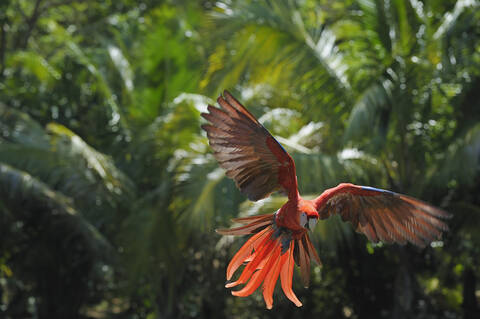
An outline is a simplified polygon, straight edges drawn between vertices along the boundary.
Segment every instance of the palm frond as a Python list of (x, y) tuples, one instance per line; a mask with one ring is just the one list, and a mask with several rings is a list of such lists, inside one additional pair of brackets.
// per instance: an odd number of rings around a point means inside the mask
[(355, 104), (350, 115), (344, 137), (346, 141), (360, 137), (375, 135), (375, 134), (382, 133), (380, 137), (384, 139), (386, 134), (386, 128), (381, 126), (387, 124), (382, 119), (382, 115), (390, 111), (393, 103), (391, 89), (392, 91), (393, 84), (391, 80), (387, 79), (383, 79), (377, 83), (376, 83), (367, 89)]
[[(83, 66), (87, 72), (93, 76), (96, 90), (105, 98), (105, 102), (109, 109), (110, 113), (109, 115), (110, 119), (109, 124), (112, 126), (118, 126), (123, 129), (128, 133), (129, 130), (128, 123), (125, 118), (124, 113), (117, 101), (117, 99), (109, 82), (106, 76), (102, 71), (101, 65), (96, 61), (81, 47), (78, 44), (70, 33), (60, 24), (53, 20), (51, 20), (49, 24), (49, 32), (62, 43), (63, 54), (74, 58), (76, 62)], [(119, 63), (117, 58), (117, 61), (113, 63)]]
[(51, 123), (45, 128), (50, 135), (53, 149), (62, 156), (73, 160), (74, 158), (81, 159), (87, 169), (90, 169), (112, 194), (117, 194), (121, 196), (130, 195), (134, 189), (134, 185), (125, 174), (116, 167), (112, 159), (96, 150), (90, 146), (77, 135), (61, 124)]
[(132, 91), (134, 83), (133, 82), (133, 72), (129, 62), (122, 52), (117, 46), (113, 45), (109, 45), (107, 49), (111, 59), (122, 79), (125, 87), (128, 91)]
[(458, 20), (462, 13), (470, 8), (478, 7), (479, 6), (478, 2), (466, 0), (461, 0), (456, 2), (454, 9), (450, 12), (446, 12), (443, 16), (441, 21), (434, 35), (434, 39), (439, 39), (459, 27), (461, 27), (458, 22)]
[(29, 51), (18, 51), (9, 59), (9, 63), (14, 67), (18, 67), (23, 69), (23, 72), (29, 72), (36, 76), (38, 80), (51, 86), (53, 82), (59, 79), (60, 75), (59, 71), (56, 67), (52, 65), (43, 57), (35, 52)]
[(77, 135), (60, 124), (50, 123), (45, 130), (25, 113), (6, 108), (0, 108), (3, 115), (0, 120), (0, 125), (13, 134), (4, 135), (4, 141), (0, 143), (0, 161), (25, 171), (49, 185), (74, 199), (78, 207), (90, 207), (89, 212), (93, 213), (92, 207), (97, 207), (99, 214), (106, 206), (113, 207), (121, 207), (121, 203), (126, 203), (135, 191), (134, 183), (120, 170), (116, 166), (112, 159), (97, 151), (86, 143)]
[(15, 219), (27, 223), (35, 223), (35, 227), (42, 229), (45, 227), (53, 227), (58, 231), (52, 232), (52, 236), (60, 235), (65, 237), (57, 239), (66, 242), (70, 242), (74, 240), (81, 240), (90, 253), (98, 257), (102, 257), (105, 253), (111, 251), (111, 247), (107, 240), (89, 223), (82, 217), (72, 205), (72, 201), (68, 198), (52, 189), (42, 182), (27, 173), (16, 169), (6, 164), (0, 163), (0, 199), (4, 206), (14, 215)]
[(177, 174), (176, 179), (177, 186), (176, 191), (179, 200), (182, 199), (183, 203), (181, 218), (182, 223), (190, 227), (198, 229), (205, 230), (214, 228), (217, 221), (225, 220), (233, 216), (241, 202), (245, 200), (245, 196), (241, 194), (230, 179), (226, 178), (224, 171), (218, 167), (216, 162), (213, 156), (196, 155), (192, 154), (183, 158), (178, 164), (176, 170)]
[[(316, 16), (315, 21), (307, 25), (301, 11), (295, 1), (259, 1), (233, 5), (213, 14), (208, 28), (218, 44), (210, 57), (210, 66), (203, 84), (216, 91), (220, 88), (229, 87), (244, 82), (254, 85), (260, 83), (269, 83), (279, 91), (291, 89), (294, 84), (297, 93), (303, 96), (302, 100), (306, 109), (317, 111), (313, 106), (320, 105), (335, 108), (341, 103), (338, 96), (349, 97), (349, 85), (344, 73), (346, 69), (342, 61), (342, 55), (337, 49), (334, 33), (328, 30), (328, 26), (322, 24), (320, 16), (315, 12), (309, 12)], [(321, 95), (315, 94), (320, 88), (325, 93)], [(215, 87), (210, 87), (215, 82)]]
[(480, 17), (479, 5), (477, 2), (463, 1), (457, 1), (456, 5), (452, 12), (447, 12), (443, 17), (442, 22), (434, 34), (434, 38), (439, 44), (437, 45), (449, 50), (441, 50), (441, 60), (442, 64), (446, 70), (454, 75), (461, 73), (461, 69), (465, 68), (478, 69), (479, 64), (477, 59), (471, 57), (478, 54), (478, 43), (480, 28), (477, 22)]
[(458, 137), (450, 144), (444, 157), (440, 164), (428, 172), (427, 179), (431, 181), (433, 188), (437, 185), (455, 184), (459, 183), (465, 185), (471, 185), (480, 173), (480, 124), (477, 123), (464, 132), (461, 136)]
[(49, 144), (48, 137), (45, 131), (41, 125), (30, 117), (27, 113), (8, 107), (5, 105), (0, 103), (0, 143), (8, 142), (22, 144), (22, 145), (40, 148), (48, 148)]

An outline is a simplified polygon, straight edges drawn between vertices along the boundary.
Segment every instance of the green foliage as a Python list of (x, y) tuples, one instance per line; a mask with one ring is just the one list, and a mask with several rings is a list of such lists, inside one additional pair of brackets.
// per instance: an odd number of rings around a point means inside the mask
[[(479, 4), (474, 1), (394, 1), (364, 0), (334, 1), (258, 0), (236, 1), (106, 1), (8, 0), (0, 2), (0, 317), (13, 318), (290, 318), (294, 317), (367, 318), (477, 318), (479, 313), (478, 286), (479, 270), (480, 180), (480, 53)], [(287, 199), (279, 194), (255, 203), (248, 202), (218, 166), (200, 128), (201, 114), (222, 89), (229, 89), (250, 109), (295, 158), (300, 192), (309, 198), (343, 181), (386, 188), (420, 197), (453, 213), (448, 235), (425, 250), (370, 243), (338, 218), (320, 221), (312, 237), (324, 266), (312, 269), (312, 286), (306, 291), (294, 280), (294, 290), (305, 306), (297, 310), (276, 287), (274, 311), (265, 311), (260, 292), (248, 298), (234, 298), (224, 287), (226, 264), (245, 239), (220, 238), (213, 229), (228, 226), (233, 216), (275, 212)]]

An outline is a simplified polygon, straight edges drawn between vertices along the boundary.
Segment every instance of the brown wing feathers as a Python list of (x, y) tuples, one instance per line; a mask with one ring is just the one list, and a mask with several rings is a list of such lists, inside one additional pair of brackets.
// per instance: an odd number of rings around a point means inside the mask
[(358, 194), (347, 192), (340, 192), (331, 197), (323, 207), (319, 207), (319, 213), (322, 218), (327, 218), (334, 214), (339, 214), (343, 221), (350, 221), (357, 231), (364, 233), (368, 239), (374, 242), (382, 241), (387, 243), (396, 242), (402, 244), (409, 242), (418, 246), (423, 247), (440, 237), (442, 232), (448, 229), (447, 225), (439, 219), (449, 218), (449, 214), (432, 206), (413, 198), (404, 195), (392, 193), (384, 193), (374, 196), (363, 196)]
[(273, 139), (269, 133), (255, 118), (251, 113), (247, 110), (230, 94), (226, 90), (223, 95), (216, 100), (221, 107), (220, 109), (208, 104), (208, 113), (202, 113), (203, 117), (211, 123), (201, 126), (206, 132), (215, 156), (221, 167), (225, 169), (227, 176), (235, 180), (237, 186), (251, 200), (255, 201), (264, 198), (274, 191), (280, 188), (279, 179), (279, 169), (282, 165), (267, 144), (267, 139)]

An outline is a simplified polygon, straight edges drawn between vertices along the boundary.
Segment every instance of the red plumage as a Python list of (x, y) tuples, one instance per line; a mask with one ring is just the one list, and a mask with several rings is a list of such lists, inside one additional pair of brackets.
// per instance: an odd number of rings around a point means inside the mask
[[(448, 229), (447, 225), (441, 220), (450, 217), (448, 213), (412, 197), (376, 188), (343, 183), (334, 188), (326, 190), (315, 200), (304, 200), (298, 192), (294, 161), (286, 151), (249, 111), (228, 92), (224, 92), (217, 100), (220, 108), (209, 105), (208, 112), (201, 115), (210, 123), (201, 126), (206, 132), (215, 157), (228, 176), (234, 180), (238, 188), (251, 200), (255, 201), (266, 197), (275, 190), (283, 190), (288, 196), (288, 200), (276, 213), (235, 219), (233, 221), (244, 225), (234, 228), (216, 230), (223, 235), (253, 235), (233, 257), (227, 269), (227, 289), (244, 283), (244, 288), (232, 292), (233, 295), (243, 297), (250, 295), (263, 283), (263, 297), (269, 310), (273, 305), (273, 294), (276, 282), (280, 276), (282, 291), (297, 307), (302, 305), (292, 290), (292, 282), (294, 263), (299, 265), (303, 285), (308, 288), (310, 272), (310, 262), (312, 258), (320, 265), (320, 260), (313, 245), (309, 239), (308, 232), (318, 219), (325, 219), (336, 214), (340, 215), (343, 221), (350, 221), (357, 231), (363, 233), (373, 242), (379, 241), (404, 244), (408, 242), (423, 247), (441, 237), (442, 232)], [(246, 265), (237, 281), (230, 282), (233, 275), (244, 263)]]

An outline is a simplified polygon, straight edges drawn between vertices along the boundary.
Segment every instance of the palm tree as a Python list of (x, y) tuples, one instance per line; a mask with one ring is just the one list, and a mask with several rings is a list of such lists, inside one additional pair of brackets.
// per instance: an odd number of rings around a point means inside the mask
[[(93, 216), (120, 202), (120, 194), (128, 196), (129, 186), (125, 176), (118, 171), (107, 157), (93, 150), (76, 135), (61, 125), (51, 124), (46, 131), (37, 123), (24, 113), (0, 106), (0, 125), (2, 132), (0, 143), (0, 188), (2, 227), (2, 254), (6, 264), (15, 272), (16, 284), (35, 283), (30, 289), (38, 305), (39, 316), (66, 317), (77, 318), (79, 308), (93, 292), (89, 290), (89, 283), (102, 280), (103, 276), (99, 271), (104, 264), (111, 263), (114, 250), (110, 242), (97, 230), (104, 227), (102, 220)], [(25, 310), (27, 300), (18, 294), (19, 309), (9, 309), (10, 315), (21, 315), (13, 311)], [(99, 211), (84, 209), (87, 207), (94, 208), (96, 206)], [(86, 216), (77, 209), (90, 213)], [(101, 197), (102, 203), (98, 202)]]
[[(217, 251), (210, 249), (204, 265), (191, 269), (204, 236), (184, 214), (196, 194), (192, 186), (190, 197), (178, 193), (189, 185), (183, 183), (182, 170), (196, 154), (190, 146), (198, 137), (200, 114), (194, 104), (176, 97), (196, 84), (192, 79), (201, 75), (197, 58), (195, 41), (185, 42), (184, 29), (176, 29), (181, 22), (177, 15), (169, 16), (170, 10), (177, 10), (179, 15), (187, 15), (182, 9), (169, 4), (155, 11), (152, 16), (127, 3), (65, 6), (55, 1), (6, 3), (0, 18), (7, 17), (1, 26), (2, 39), (8, 40), (0, 48), (7, 59), (0, 61), (5, 81), (1, 82), (0, 127), (0, 215), (2, 219), (2, 247), (0, 261), (0, 276), (4, 277), (3, 268), (11, 277), (12, 286), (5, 295), (17, 294), (6, 302), (7, 315), (28, 315), (27, 310), (41, 318), (74, 318), (88, 315), (92, 311), (112, 311), (137, 314), (142, 312), (172, 316), (184, 310), (177, 299), (203, 289), (205, 285), (197, 280), (188, 280), (205, 269), (212, 270), (207, 263)], [(170, 24), (163, 24), (154, 19), (155, 13), (170, 17)], [(165, 41), (169, 41), (172, 51), (158, 57)], [(143, 12), (146, 20), (143, 30), (138, 29), (138, 20)], [(24, 33), (23, 22), (30, 22), (32, 37)], [(22, 38), (21, 48), (12, 42), (14, 38)], [(158, 70), (171, 70), (158, 79)], [(115, 24), (116, 19), (126, 19), (125, 24)], [(94, 21), (95, 36), (92, 37), (92, 24), (87, 22)], [(27, 19), (38, 10), (34, 21)], [(183, 287), (192, 286), (191, 292)]]
[[(208, 29), (216, 44), (212, 49), (207, 79), (212, 83), (227, 87), (238, 84), (239, 90), (251, 90), (272, 105), (283, 105), (301, 111), (305, 122), (315, 119), (325, 125), (309, 156), (321, 161), (324, 156), (317, 153), (319, 149), (324, 153), (334, 155), (344, 148), (354, 149), (359, 157), (373, 161), (378, 168), (374, 184), (428, 199), (432, 202), (453, 208), (450, 196), (461, 189), (452, 185), (472, 183), (478, 175), (479, 159), (478, 111), (468, 123), (463, 121), (471, 106), (461, 102), (462, 97), (475, 94), (470, 82), (475, 83), (477, 77), (472, 56), (478, 46), (478, 32), (465, 33), (479, 27), (473, 22), (478, 15), (477, 5), (469, 2), (452, 2), (439, 7), (415, 1), (395, 1), (386, 3), (379, 1), (354, 1), (343, 6), (337, 4), (287, 1), (257, 1), (221, 6), (212, 16)], [(413, 293), (420, 294), (410, 266), (412, 255), (409, 249), (391, 248), (382, 252), (388, 256), (400, 255), (394, 276), (392, 316), (398, 318), (413, 314)], [(311, 170), (311, 161), (303, 163), (299, 160), (297, 167), (300, 182), (304, 170), (310, 183), (317, 179), (322, 182), (322, 169)], [(462, 49), (451, 51), (448, 43), (460, 41), (455, 34), (462, 34), (465, 38), (457, 45)], [(342, 165), (329, 167), (328, 173), (344, 169)], [(474, 78), (466, 82), (458, 76), (459, 72)], [(369, 310), (358, 304), (354, 310), (361, 313)], [(453, 61), (462, 61), (459, 65), (447, 67)], [(452, 162), (470, 164), (451, 166)], [(372, 305), (367, 299), (362, 305)], [(358, 276), (353, 275), (350, 280), (355, 281)], [(329, 144), (322, 142), (329, 139)]]
[[(475, 316), (476, 306), (471, 283), (478, 277), (478, 197), (478, 160), (480, 133), (478, 122), (478, 5), (465, 1), (430, 4), (417, 1), (352, 1), (344, 2), (276, 1), (217, 2), (207, 17), (204, 10), (214, 2), (150, 2), (140, 5), (128, 1), (75, 3), (43, 0), (35, 1), (8, 1), (0, 5), (0, 292), (0, 313), (6, 316), (56, 318), (137, 316), (186, 317), (264, 316), (263, 306), (258, 300), (233, 298), (225, 293), (223, 271), (236, 243), (216, 236), (213, 228), (227, 225), (229, 216), (272, 211), (285, 200), (280, 196), (250, 205), (216, 165), (200, 128), (200, 113), (223, 88), (230, 88), (295, 157), (301, 192), (312, 194), (345, 180), (391, 188), (424, 198), (455, 212), (451, 234), (434, 249), (418, 252), (370, 244), (353, 233), (351, 227), (334, 219), (320, 224), (315, 239), (326, 267), (314, 270), (311, 290), (295, 289), (307, 306), (296, 311), (280, 299), (270, 317), (305, 317), (320, 313), (328, 317), (369, 316), (372, 311), (398, 316), (414, 311), (421, 314), (447, 311)], [(412, 304), (412, 296), (419, 297), (422, 307)], [(464, 280), (463, 290), (455, 283)], [(420, 271), (409, 269), (415, 263)]]

